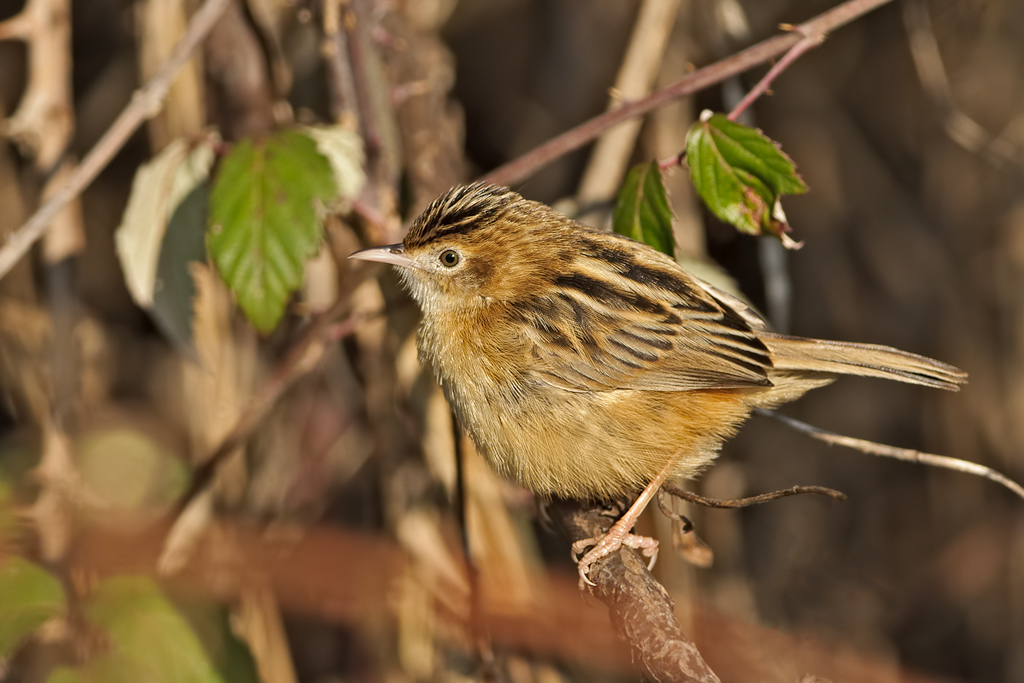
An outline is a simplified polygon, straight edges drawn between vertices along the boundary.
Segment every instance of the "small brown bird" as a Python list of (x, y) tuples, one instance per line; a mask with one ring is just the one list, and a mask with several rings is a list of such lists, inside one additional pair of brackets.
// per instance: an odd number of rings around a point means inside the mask
[(763, 320), (739, 300), (686, 273), (675, 261), (647, 246), (619, 236), (593, 230), (506, 188), (477, 184), (456, 188), (435, 200), (416, 220), (402, 244), (360, 250), (349, 257), (395, 264), (423, 313), (418, 342), (421, 358), (430, 364), (455, 414), (490, 464), (500, 473), (535, 493), (580, 499), (606, 499), (643, 491), (639, 499), (605, 537), (577, 543), (573, 552), (595, 545), (578, 563), (583, 582), (592, 563), (627, 544), (655, 558), (658, 542), (630, 534), (637, 517), (665, 480), (692, 478), (714, 459), (723, 441), (732, 435), (755, 407), (771, 408), (831, 382), (839, 374), (879, 377), (951, 390), (967, 380), (964, 372), (941, 362), (888, 347), (798, 338), (769, 332)]

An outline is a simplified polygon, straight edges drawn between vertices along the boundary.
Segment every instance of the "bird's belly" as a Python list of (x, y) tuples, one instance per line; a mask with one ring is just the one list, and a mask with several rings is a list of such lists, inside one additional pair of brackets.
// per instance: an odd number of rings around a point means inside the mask
[(547, 387), (516, 398), (505, 395), (448, 396), (460, 420), (488, 462), (501, 474), (535, 493), (582, 499), (608, 498), (639, 492), (670, 462), (673, 478), (689, 478), (699, 473), (715, 456), (721, 443), (747, 415), (748, 409), (733, 393), (706, 391), (678, 392), (651, 392), (628, 390), (597, 392), (573, 392)]

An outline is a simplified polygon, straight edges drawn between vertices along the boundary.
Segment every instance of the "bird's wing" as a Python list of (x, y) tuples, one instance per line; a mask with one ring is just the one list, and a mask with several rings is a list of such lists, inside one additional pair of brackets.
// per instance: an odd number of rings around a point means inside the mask
[(572, 268), (552, 279), (552, 285), (520, 305), (517, 310), (533, 376), (549, 384), (573, 391), (600, 391), (624, 388), (655, 391), (675, 391), (772, 386), (767, 373), (773, 365), (768, 351), (756, 333), (765, 327), (758, 317), (739, 301), (689, 276), (672, 262), (624, 252), (611, 259), (608, 253), (576, 260)]

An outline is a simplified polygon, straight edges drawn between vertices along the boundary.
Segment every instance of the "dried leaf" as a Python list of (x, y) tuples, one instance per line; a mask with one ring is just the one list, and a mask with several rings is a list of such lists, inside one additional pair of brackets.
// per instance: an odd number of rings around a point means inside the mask
[(338, 199), (350, 199), (358, 196), (365, 182), (365, 174), (363, 170), (364, 156), (361, 137), (344, 127), (337, 126), (306, 126), (298, 128), (314, 140), (318, 151), (330, 162)]
[(194, 497), (177, 517), (165, 540), (157, 565), (160, 576), (173, 576), (184, 568), (194, 553), (213, 518), (213, 493), (208, 488)]
[(129, 291), (138, 305), (148, 308), (152, 305), (162, 244), (173, 214), (181, 203), (195, 188), (206, 180), (214, 160), (214, 148), (220, 141), (216, 133), (209, 133), (195, 143), (180, 139), (171, 143), (152, 160), (137, 171), (122, 221), (115, 234), (116, 247)]

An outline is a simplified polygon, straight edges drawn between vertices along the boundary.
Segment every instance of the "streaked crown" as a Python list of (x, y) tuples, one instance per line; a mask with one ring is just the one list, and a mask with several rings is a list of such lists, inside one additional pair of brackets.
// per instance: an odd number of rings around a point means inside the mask
[(404, 241), (405, 249), (412, 250), (443, 238), (466, 234), (482, 226), (493, 224), (508, 216), (516, 202), (523, 201), (518, 194), (507, 188), (484, 183), (476, 183), (469, 185), (456, 187), (436, 199), (424, 210), (411, 227)]

